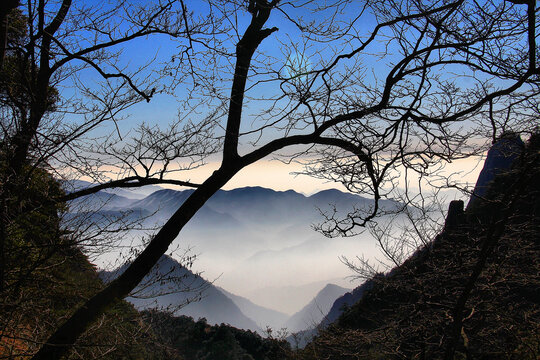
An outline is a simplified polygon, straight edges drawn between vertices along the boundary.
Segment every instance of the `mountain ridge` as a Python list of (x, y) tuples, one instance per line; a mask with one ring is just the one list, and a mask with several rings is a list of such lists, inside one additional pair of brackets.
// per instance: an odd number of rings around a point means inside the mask
[[(263, 288), (275, 286), (294, 286), (323, 280), (323, 284), (317, 291), (333, 279), (347, 277), (348, 271), (338, 259), (342, 254), (360, 252), (377, 253), (376, 245), (368, 240), (370, 234), (362, 234), (356, 237), (329, 239), (312, 229), (312, 224), (323, 220), (318, 209), (324, 209), (331, 201), (342, 211), (351, 211), (353, 204), (365, 204), (370, 201), (360, 196), (335, 190), (324, 190), (308, 197), (292, 190), (281, 191), (260, 187), (246, 187), (229, 190), (220, 190), (210, 199), (184, 228), (176, 241), (181, 251), (192, 251), (197, 257), (194, 267), (194, 271), (204, 271), (209, 278), (219, 278), (219, 285), (235, 294), (248, 295), (246, 289)], [(130, 213), (135, 217), (140, 213), (146, 216), (141, 223), (141, 229), (157, 229), (169, 219), (194, 190), (160, 189), (140, 200), (136, 200), (122, 209), (111, 204), (111, 211)], [(268, 307), (268, 302), (262, 303), (255, 297), (247, 296), (255, 303), (290, 314), (299, 310), (311, 300), (312, 296), (300, 301), (293, 307), (287, 308), (285, 297), (279, 297)], [(133, 231), (123, 237), (131, 244), (142, 244), (142, 236), (148, 237), (147, 233)], [(105, 259), (97, 264), (114, 263), (115, 259)], [(103, 213), (103, 219), (108, 219), (116, 213)], [(314, 269), (313, 263), (319, 263)]]
[[(126, 300), (135, 306), (138, 310), (163, 309), (170, 311), (176, 316), (183, 315), (189, 316), (194, 319), (205, 318), (209, 324), (228, 324), (238, 328), (255, 331), (261, 333), (262, 331), (253, 320), (247, 317), (234, 302), (210, 282), (195, 274), (168, 255), (163, 255), (150, 272)], [(127, 268), (127, 264), (112, 271), (100, 271), (100, 277), (106, 282), (112, 281)]]
[(309, 329), (316, 326), (325, 318), (335, 301), (341, 296), (351, 290), (334, 284), (328, 284), (322, 289), (321, 289), (311, 301), (299, 311), (290, 317), (285, 324), (285, 328), (290, 332), (296, 332)]

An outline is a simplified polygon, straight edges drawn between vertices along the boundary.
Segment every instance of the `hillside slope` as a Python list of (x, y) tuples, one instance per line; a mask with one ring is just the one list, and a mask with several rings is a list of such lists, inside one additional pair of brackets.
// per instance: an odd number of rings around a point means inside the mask
[(444, 230), (430, 245), (418, 251), (401, 266), (387, 275), (374, 278), (372, 288), (364, 293), (361, 300), (346, 311), (337, 322), (321, 333), (302, 353), (305, 359), (317, 358), (334, 359), (391, 359), (412, 358), (435, 359), (536, 359), (540, 353), (540, 301), (540, 227), (540, 184), (537, 180), (540, 176), (540, 138), (534, 135), (523, 155), (516, 161), (510, 172), (496, 177), (481, 201), (476, 201), (474, 208), (463, 212), (463, 202), (454, 202)]
[[(96, 270), (83, 253), (78, 243), (78, 233), (65, 231), (61, 224), (61, 215), (65, 209), (65, 204), (50, 200), (64, 193), (58, 181), (45, 169), (34, 168), (24, 184), (10, 196), (13, 201), (5, 204), (8, 226), (2, 230), (2, 240), (5, 252), (0, 265), (5, 269), (0, 297), (0, 359), (29, 359), (58, 327), (70, 317), (73, 311), (103, 287)], [(141, 317), (134, 307), (121, 299), (112, 304), (98, 320), (89, 327), (84, 335), (80, 337), (66, 357), (70, 359), (174, 359), (159, 348), (159, 342), (142, 322)], [(0, 172), (5, 171), (0, 164)]]
[[(183, 315), (191, 317), (197, 320), (203, 317), (211, 325), (224, 323), (243, 329), (262, 332), (255, 322), (242, 313), (236, 304), (215, 286), (211, 283), (184, 267), (171, 257), (163, 255), (156, 265), (135, 290), (133, 296), (125, 298), (139, 310), (154, 309), (165, 309), (177, 316)], [(102, 272), (101, 276), (106, 282), (115, 278), (125, 270), (125, 265), (112, 272)]]
[(152, 329), (167, 346), (170, 354), (180, 356), (185, 360), (199, 360), (203, 359), (236, 360), (240, 359), (251, 360), (278, 360), (293, 359), (290, 347), (286, 341), (270, 338), (263, 338), (256, 333), (235, 328), (224, 324), (218, 325), (209, 325), (202, 318), (195, 322), (192, 318), (185, 316), (174, 317), (167, 313), (155, 311), (143, 311), (143, 315), (146, 322), (150, 324)]
[(298, 312), (292, 315), (286, 322), (284, 326), (289, 332), (296, 332), (314, 327), (317, 324), (321, 322), (332, 306), (335, 300), (350, 290), (333, 284), (328, 284), (303, 308)]

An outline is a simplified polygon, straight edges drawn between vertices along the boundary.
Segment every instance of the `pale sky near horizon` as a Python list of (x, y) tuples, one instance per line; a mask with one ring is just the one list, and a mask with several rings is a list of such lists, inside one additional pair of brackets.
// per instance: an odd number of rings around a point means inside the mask
[[(294, 172), (299, 172), (303, 169), (302, 165), (297, 163), (289, 164), (285, 164), (276, 160), (268, 159), (264, 159), (249, 166), (242, 170), (230, 181), (223, 187), (224, 191), (242, 187), (259, 186), (279, 191), (293, 190), (304, 195), (311, 195), (319, 191), (329, 189), (337, 189), (345, 192), (348, 190), (341, 184), (318, 179), (305, 175), (295, 175)], [(461, 184), (468, 186), (474, 186), (483, 165), (483, 159), (477, 157), (459, 160), (447, 165), (445, 173), (452, 176), (455, 181), (459, 180)], [(216, 161), (198, 169), (186, 172), (179, 176), (178, 179), (196, 182), (203, 182), (220, 164)]]
[[(310, 195), (319, 191), (327, 189), (338, 189), (342, 191), (346, 191), (345, 187), (340, 184), (317, 179), (304, 175), (297, 175), (291, 174), (302, 170), (302, 165), (298, 164), (284, 164), (276, 160), (266, 160), (264, 159), (243, 169), (222, 188), (228, 190), (236, 188), (254, 186), (259, 186), (279, 191), (293, 190), (306, 195)], [(186, 172), (182, 178), (188, 178), (192, 181), (197, 182), (201, 182), (219, 166), (219, 162), (212, 162), (202, 168), (190, 172)]]

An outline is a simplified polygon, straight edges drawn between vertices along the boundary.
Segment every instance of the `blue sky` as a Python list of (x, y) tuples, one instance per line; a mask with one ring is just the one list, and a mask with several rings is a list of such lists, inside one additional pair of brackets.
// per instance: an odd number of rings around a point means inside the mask
[[(283, 69), (282, 74), (286, 76), (291, 72), (283, 68), (302, 59), (302, 64), (308, 69), (322, 60), (329, 61), (332, 50), (327, 44), (321, 44), (306, 46), (295, 26), (287, 20), (283, 13), (274, 11), (266, 27), (276, 26), (280, 29), (262, 43), (253, 63), (275, 61), (273, 69)], [(292, 177), (288, 173), (301, 170), (297, 165), (286, 166), (276, 162), (270, 162), (266, 159), (246, 169), (234, 178), (227, 187), (254, 185), (260, 185), (283, 190), (291, 188), (308, 194), (321, 189), (341, 186), (311, 179), (305, 176)], [(189, 81), (185, 84), (181, 84), (175, 88), (172, 94), (156, 94), (149, 103), (143, 102), (132, 107), (122, 114), (126, 118), (119, 123), (119, 132), (124, 138), (129, 135), (132, 129), (142, 122), (164, 126), (177, 118), (183, 102), (188, 96)], [(157, 69), (159, 64), (168, 61), (178, 53), (178, 44), (185, 44), (185, 38), (172, 40), (162, 34), (155, 37), (141, 39), (122, 46), (122, 64), (131, 70), (148, 61), (153, 61), (149, 69)], [(360, 60), (369, 69), (362, 76), (362, 81), (373, 82), (379, 77), (384, 78), (393, 56), (387, 56), (381, 61), (375, 54), (383, 50), (380, 43), (373, 43)], [(233, 58), (218, 60), (216, 69), (206, 69), (209, 75), (222, 76), (222, 81), (216, 81), (215, 85), (224, 97), (228, 97), (231, 75), (234, 67)], [(258, 127), (261, 123), (253, 115), (263, 110), (267, 103), (263, 101), (248, 102), (244, 110), (243, 131)], [(259, 85), (250, 91), (247, 95), (258, 97), (279, 93), (279, 82), (272, 82)], [(192, 180), (200, 181), (216, 167), (220, 156), (214, 156), (208, 159), (210, 165), (187, 175)], [(314, 17), (303, 9), (285, 5), (284, 10), (288, 16), (301, 16), (305, 21), (316, 20), (324, 20), (324, 13)], [(355, 24), (357, 33), (368, 32), (377, 25), (373, 16), (368, 14)], [(231, 25), (238, 26), (237, 32), (241, 33), (249, 20), (250, 15), (244, 11), (240, 11), (235, 18), (232, 13), (229, 17)], [(93, 70), (85, 70), (80, 76), (82, 82), (91, 87), (100, 80)], [(226, 50), (230, 53), (234, 52), (235, 35), (230, 39), (222, 35)], [(204, 17), (206, 9), (197, 5), (199, 1), (191, 1), (185, 3)], [(283, 134), (273, 130), (268, 130), (263, 134), (262, 142)], [(103, 135), (117, 131), (112, 124), (97, 131), (96, 135)], [(356, 45), (343, 40), (337, 46), (344, 52)], [(248, 137), (241, 140), (243, 153), (251, 148), (248, 142), (254, 137)], [(354, 15), (354, 11), (339, 15), (348, 21)], [(204, 112), (189, 115), (196, 120), (204, 115)], [(144, 72), (139, 74), (142, 78), (150, 77), (151, 73)], [(209, 99), (209, 105), (218, 103), (215, 99)], [(96, 1), (87, 1), (88, 4), (96, 4)], [(360, 74), (350, 74), (355, 77)]]

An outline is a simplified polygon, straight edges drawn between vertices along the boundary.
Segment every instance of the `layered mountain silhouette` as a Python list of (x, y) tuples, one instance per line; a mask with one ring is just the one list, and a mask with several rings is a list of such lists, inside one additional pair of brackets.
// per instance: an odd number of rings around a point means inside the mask
[(329, 312), (336, 299), (347, 293), (348, 289), (332, 284), (328, 284), (317, 294), (313, 300), (298, 312), (291, 316), (286, 322), (284, 327), (290, 332), (295, 332), (308, 329), (313, 327), (320, 323), (328, 312)]
[[(255, 322), (242, 313), (236, 304), (219, 289), (211, 283), (184, 267), (171, 257), (164, 255), (134, 291), (131, 296), (125, 299), (131, 303), (139, 310), (153, 309), (155, 308), (170, 311), (175, 315), (186, 315), (196, 319), (205, 318), (209, 324), (228, 324), (238, 328), (262, 332)], [(101, 272), (100, 277), (107, 282), (112, 280), (118, 276), (127, 268), (127, 264), (111, 272)]]
[(332, 299), (332, 296), (327, 299), (332, 301), (328, 307), (329, 310), (320, 317), (318, 322), (309, 323), (308, 326), (301, 327), (297, 327), (297, 330), (292, 330), (290, 335), (287, 337), (287, 341), (294, 347), (303, 348), (321, 331), (336, 321), (337, 321), (344, 311), (362, 299), (363, 294), (373, 287), (373, 280), (368, 280), (361, 285)]
[[(211, 324), (225, 323), (240, 328), (261, 332), (268, 327), (275, 329), (286, 328), (289, 332), (304, 331), (332, 317), (337, 317), (340, 310), (331, 309), (334, 301), (349, 290), (330, 283), (346, 276), (348, 271), (338, 260), (339, 255), (351, 253), (369, 252), (374, 243), (367, 237), (329, 239), (311, 229), (312, 224), (321, 221), (320, 211), (337, 208), (342, 215), (354, 208), (369, 207), (372, 203), (369, 199), (336, 190), (327, 190), (308, 196), (291, 191), (282, 192), (259, 187), (249, 187), (225, 191), (218, 191), (195, 216), (181, 232), (180, 243), (195, 247), (198, 258), (195, 264), (211, 279), (219, 278), (219, 287), (188, 270), (169, 257), (163, 257), (156, 268), (143, 281), (135, 295), (127, 299), (139, 309), (165, 308), (177, 315), (187, 315), (195, 319), (204, 318)], [(96, 211), (90, 220), (99, 221), (99, 217), (126, 216), (133, 219), (140, 217), (147, 227), (158, 226), (167, 220), (192, 193), (191, 189), (182, 191), (152, 187), (153, 192), (146, 196), (132, 192), (115, 191), (107, 192), (102, 191), (72, 203), (72, 208), (79, 212)], [(121, 268), (109, 273), (103, 273), (104, 278), (114, 278), (125, 268)], [(381, 206), (387, 209), (397, 206), (393, 201), (382, 201)], [(245, 285), (242, 296), (237, 295), (240, 284)]]
[[(323, 220), (319, 211), (333, 210), (334, 206), (342, 215), (354, 208), (370, 207), (372, 201), (359, 196), (335, 190), (327, 190), (308, 196), (292, 191), (279, 191), (258, 187), (247, 187), (226, 191), (218, 191), (197, 213), (181, 232), (173, 246), (191, 250), (197, 257), (194, 266), (194, 271), (203, 271), (208, 279), (218, 279), (217, 284), (231, 292), (248, 298), (258, 304), (289, 315), (299, 311), (324, 286), (348, 275), (348, 270), (339, 260), (340, 255), (353, 253), (376, 254), (378, 250), (368, 233), (356, 237), (329, 239), (313, 230), (311, 225)], [(97, 223), (116, 217), (124, 217), (131, 222), (141, 217), (144, 228), (158, 228), (175, 212), (194, 190), (190, 189), (181, 191), (151, 187), (158, 190), (139, 200), (139, 195), (128, 194), (131, 198), (115, 193), (100, 192), (72, 203), (72, 211), (78, 214), (97, 210), (89, 220)], [(316, 282), (321, 282), (310, 292), (286, 292), (286, 288), (302, 286)], [(124, 236), (126, 243), (135, 244), (142, 235), (134, 231)], [(382, 201), (381, 206), (387, 209), (397, 206), (393, 201)], [(279, 293), (289, 294), (286, 298), (273, 295)], [(342, 280), (338, 285), (345, 285), (346, 281)], [(114, 262), (113, 258), (102, 263)]]
[[(320, 322), (323, 316), (327, 312), (334, 300), (348, 290), (332, 284), (324, 287), (311, 302), (299, 312), (290, 317), (283, 313), (260, 306), (243, 297), (231, 293), (214, 285), (191, 271), (169, 256), (164, 255), (152, 270), (126, 300), (131, 303), (139, 310), (157, 309), (169, 311), (176, 316), (185, 315), (196, 319), (205, 318), (209, 324), (228, 324), (238, 328), (255, 331), (263, 335), (268, 327), (274, 330), (285, 328), (289, 331), (296, 331), (308, 328), (312, 324)], [(126, 268), (127, 264), (113, 271), (102, 271), (99, 276), (106, 282), (111, 281), (122, 273)]]
[(345, 285), (348, 283), (341, 278), (336, 278), (334, 279), (324, 280), (311, 283), (285, 286), (273, 286), (253, 289), (247, 292), (247, 297), (258, 304), (267, 307), (271, 307), (277, 303), (285, 303), (287, 304), (281, 307), (287, 312), (289, 317), (292, 316), (302, 310), (308, 303), (312, 301), (323, 288), (330, 283), (335, 283), (341, 281)]
[(254, 321), (261, 329), (266, 330), (268, 327), (274, 330), (282, 328), (289, 317), (287, 314), (264, 307), (256, 304), (244, 297), (236, 295), (225, 290), (226, 289), (218, 288), (222, 292), (235, 303), (242, 312), (244, 314)]

